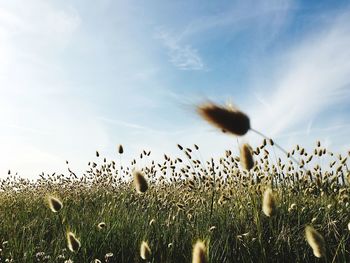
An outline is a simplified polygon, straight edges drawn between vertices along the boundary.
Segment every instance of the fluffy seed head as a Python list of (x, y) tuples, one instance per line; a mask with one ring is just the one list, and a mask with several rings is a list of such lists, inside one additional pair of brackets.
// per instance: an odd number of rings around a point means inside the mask
[(142, 259), (147, 260), (151, 257), (151, 251), (147, 242), (146, 241), (142, 241), (140, 249), (140, 255)]
[(276, 207), (276, 203), (275, 198), (273, 192), (271, 188), (267, 188), (264, 193), (263, 196), (263, 205), (262, 209), (265, 215), (269, 217), (273, 215), (275, 213)]
[(104, 222), (100, 222), (98, 225), (98, 229), (100, 229), (100, 230), (105, 228), (106, 227), (106, 223)]
[(203, 241), (199, 240), (195, 243), (195, 244), (193, 248), (192, 259), (192, 263), (206, 263), (208, 262), (207, 257), (206, 247)]
[(73, 252), (77, 252), (80, 248), (81, 245), (80, 242), (75, 236), (72, 232), (67, 232), (67, 242), (69, 250)]
[(207, 103), (197, 106), (197, 113), (210, 123), (225, 132), (229, 132), (235, 135), (239, 135), (240, 136), (246, 134), (250, 128), (250, 121), (247, 115), (243, 113), (237, 109), (233, 107), (229, 107), (219, 106), (212, 103)]
[(146, 192), (148, 188), (148, 184), (145, 178), (141, 172), (139, 171), (134, 171), (133, 174), (134, 178), (134, 182), (135, 188), (138, 193), (142, 193)]
[(324, 239), (320, 233), (311, 226), (306, 226), (305, 231), (305, 233), (306, 239), (308, 243), (313, 250), (313, 254), (316, 255), (314, 256), (320, 258), (325, 256), (326, 252), (325, 243)]
[(62, 202), (58, 199), (54, 197), (50, 196), (49, 195), (48, 200), (49, 206), (51, 210), (51, 211), (55, 213), (60, 211), (61, 210), (63, 206)]
[(249, 171), (250, 170), (254, 167), (254, 162), (253, 158), (252, 151), (251, 147), (247, 144), (243, 144), (240, 151), (240, 161), (243, 168)]
[(124, 150), (123, 151), (123, 146), (121, 145), (119, 145), (118, 149), (118, 153), (121, 154), (123, 154)]

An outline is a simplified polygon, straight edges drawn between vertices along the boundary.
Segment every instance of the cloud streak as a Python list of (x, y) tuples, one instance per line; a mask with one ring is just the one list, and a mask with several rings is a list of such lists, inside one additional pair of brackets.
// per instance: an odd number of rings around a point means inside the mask
[(260, 85), (267, 87), (273, 87), (265, 90), (263, 101), (268, 105), (260, 104), (251, 110), (253, 118), (253, 125), (258, 129), (267, 131), (271, 136), (275, 136), (303, 123), (307, 122), (338, 103), (350, 100), (348, 89), (350, 82), (350, 40), (350, 18), (349, 13), (341, 15), (330, 25), (324, 29), (305, 38), (300, 44), (288, 51), (282, 54), (282, 58), (278, 63), (279, 67), (272, 73), (273, 82), (266, 82)]
[(202, 58), (199, 54), (198, 50), (194, 49), (191, 45), (187, 44), (181, 44), (179, 40), (172, 36), (167, 32), (162, 30), (156, 34), (156, 38), (162, 40), (163, 44), (167, 49), (170, 62), (177, 68), (181, 70), (203, 70), (206, 68)]

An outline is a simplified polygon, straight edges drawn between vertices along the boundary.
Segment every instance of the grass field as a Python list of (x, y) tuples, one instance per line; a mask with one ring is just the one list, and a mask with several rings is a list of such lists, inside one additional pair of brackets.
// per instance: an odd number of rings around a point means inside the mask
[[(100, 156), (98, 164), (91, 162), (85, 175), (77, 177), (72, 171), (65, 175), (42, 175), (38, 181), (31, 181), (11, 175), (1, 181), (0, 202), (0, 262), (81, 262), (188, 262), (192, 262), (192, 247), (198, 239), (205, 243), (207, 259), (198, 262), (283, 262), (350, 262), (349, 199), (347, 156), (335, 155), (318, 144), (312, 153), (308, 153), (299, 145), (289, 152), (289, 157), (298, 160), (298, 164), (288, 159), (283, 160), (276, 158), (273, 142), (265, 141), (253, 150), (254, 166), (249, 172), (246, 168), (244, 156), (236, 157), (228, 150), (220, 160), (201, 161), (198, 145), (188, 148), (178, 145), (182, 153), (179, 158), (164, 155), (164, 162), (154, 163), (146, 150), (128, 167), (122, 167), (116, 162), (107, 160)], [(320, 238), (321, 259), (315, 256), (305, 237), (305, 228), (310, 224), (324, 238)], [(71, 231), (79, 242), (77, 251), (73, 252), (67, 247), (66, 231)], [(147, 242), (149, 248), (146, 261), (140, 257), (140, 246), (143, 241)], [(62, 202), (63, 207), (49, 207), (48, 196), (54, 196)], [(139, 167), (141, 162), (145, 165), (137, 175), (141, 178), (133, 177), (132, 167)], [(266, 189), (272, 189), (272, 195), (266, 197), (263, 205), (263, 194)]]

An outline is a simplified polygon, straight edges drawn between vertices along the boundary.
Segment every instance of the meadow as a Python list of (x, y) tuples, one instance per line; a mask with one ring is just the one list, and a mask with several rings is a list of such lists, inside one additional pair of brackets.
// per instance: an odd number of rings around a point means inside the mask
[[(179, 156), (164, 155), (163, 161), (153, 162), (150, 151), (144, 150), (128, 166), (122, 166), (119, 161), (108, 160), (96, 152), (98, 161), (90, 162), (84, 175), (76, 175), (69, 167), (67, 174), (41, 174), (38, 180), (25, 179), (10, 173), (0, 183), (0, 262), (77, 262), (81, 263), (98, 262), (237, 262), (350, 262), (349, 170), (347, 165), (350, 152), (345, 156), (333, 153), (317, 142), (310, 153), (299, 144), (284, 154), (279, 154), (275, 141), (265, 138), (259, 146), (252, 148), (247, 144), (238, 145), (241, 149), (240, 155), (233, 154), (231, 150), (226, 150), (220, 159), (202, 160), (199, 147), (195, 145), (187, 146), (178, 145)], [(119, 146), (116, 152), (120, 161), (123, 155), (123, 147)], [(230, 127), (226, 126), (224, 130), (230, 132)]]

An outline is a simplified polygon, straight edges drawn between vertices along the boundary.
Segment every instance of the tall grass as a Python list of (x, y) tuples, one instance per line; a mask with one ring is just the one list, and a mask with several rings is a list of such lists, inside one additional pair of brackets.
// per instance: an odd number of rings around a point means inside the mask
[[(164, 162), (151, 164), (137, 172), (148, 184), (147, 192), (136, 190), (132, 166), (122, 169), (113, 161), (102, 160), (98, 163), (91, 163), (85, 174), (80, 177), (72, 173), (47, 175), (42, 174), (40, 180), (32, 181), (11, 175), (1, 180), (0, 201), (0, 251), (1, 262), (50, 262), (64, 262), (69, 259), (74, 262), (92, 262), (96, 259), (106, 262), (145, 262), (140, 255), (140, 244), (146, 240), (151, 251), (148, 262), (192, 262), (192, 247), (198, 239), (206, 242), (209, 262), (323, 262), (350, 262), (350, 243), (348, 225), (350, 221), (348, 182), (342, 180), (348, 176), (347, 157), (329, 155), (330, 165), (329, 169), (319, 166), (319, 160), (330, 152), (317, 146), (317, 157), (308, 163), (310, 156), (315, 156), (314, 152), (299, 154), (298, 158), (305, 161), (306, 172), (291, 160), (272, 162), (269, 154), (274, 146), (263, 143), (252, 150), (254, 157), (254, 167), (249, 171), (241, 166), (241, 160), (229, 151), (218, 161), (211, 160), (204, 163), (194, 157), (196, 149), (181, 147), (183, 152), (191, 157), (184, 160), (167, 156)], [(313, 248), (307, 244), (304, 228), (311, 224), (324, 237), (326, 253), (321, 259), (315, 258)], [(274, 186), (269, 216), (263, 212), (263, 193), (270, 187), (273, 180)], [(69, 248), (65, 233), (70, 230), (78, 239), (80, 246), (74, 253)], [(54, 204), (48, 205), (46, 196), (55, 196)], [(291, 149), (295, 156), (301, 151)], [(215, 199), (211, 193), (215, 184)]]
[[(350, 244), (349, 181), (348, 156), (336, 156), (318, 142), (311, 153), (298, 145), (288, 152), (271, 139), (251, 127), (249, 117), (233, 107), (223, 107), (209, 103), (197, 108), (198, 113), (210, 123), (227, 133), (242, 136), (250, 130), (264, 137), (262, 144), (254, 148), (244, 143), (240, 156), (233, 156), (232, 151), (227, 150), (224, 156), (217, 161), (212, 158), (205, 162), (196, 158), (201, 155), (196, 144), (194, 148), (177, 145), (184, 158), (164, 155), (164, 162), (152, 162), (140, 170), (134, 169), (139, 160), (150, 156), (151, 152), (145, 150), (127, 166), (122, 165), (123, 146), (118, 147), (119, 163), (104, 158), (98, 163), (90, 162), (87, 171), (79, 177), (68, 167), (68, 174), (40, 175), (40, 180), (32, 181), (8, 174), (8, 178), (0, 180), (0, 262), (173, 262), (350, 262)], [(281, 159), (275, 153), (275, 146), (287, 156)], [(102, 158), (97, 150), (96, 157)], [(325, 166), (327, 160), (330, 166)]]

